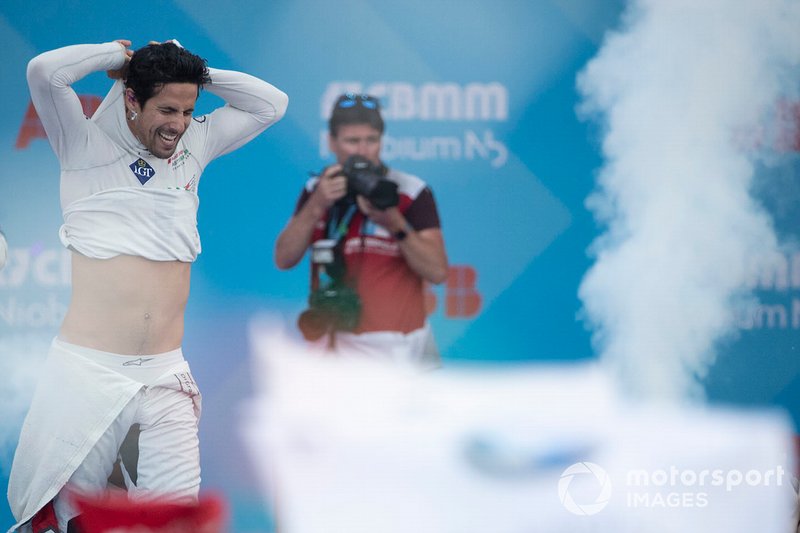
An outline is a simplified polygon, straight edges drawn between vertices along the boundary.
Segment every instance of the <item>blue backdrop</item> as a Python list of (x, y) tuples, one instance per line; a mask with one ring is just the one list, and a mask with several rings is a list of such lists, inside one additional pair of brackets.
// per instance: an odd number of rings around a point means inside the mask
[[(325, 145), (326, 115), (333, 97), (344, 90), (375, 93), (385, 104), (387, 123), (384, 157), (388, 164), (419, 175), (431, 185), (439, 205), (452, 270), (447, 284), (430, 289), (436, 305), (430, 317), (446, 362), (592, 359), (589, 333), (580, 319), (577, 288), (590, 263), (586, 250), (599, 230), (584, 205), (601, 162), (596, 128), (577, 117), (576, 75), (597, 50), (606, 31), (618, 24), (622, 1), (537, 0), (406, 0), (400, 3), (377, 0), (276, 0), (270, 1), (144, 0), (125, 6), (102, 1), (6, 0), (0, 6), (0, 94), (4, 118), (0, 127), (0, 223), (13, 250), (8, 266), (0, 275), (0, 350), (2, 433), (1, 479), (6, 483), (14, 447), (38, 363), (57, 329), (69, 298), (69, 258), (57, 240), (60, 217), (57, 161), (29, 109), (25, 64), (39, 52), (70, 44), (128, 38), (135, 48), (153, 40), (179, 39), (183, 45), (207, 58), (210, 66), (246, 71), (266, 79), (290, 95), (289, 111), (283, 121), (243, 148), (211, 164), (201, 182), (199, 224), (204, 249), (194, 268), (184, 349), (205, 396), (201, 434), (204, 488), (223, 492), (232, 506), (234, 531), (269, 531), (268, 513), (257, 494), (237, 432), (237, 408), (251, 390), (247, 325), (254, 317), (265, 313), (282, 318), (290, 328), (306, 303), (308, 264), (280, 273), (272, 262), (273, 242), (289, 216), (307, 175), (331, 161)], [(795, 340), (800, 323), (799, 284), (764, 285), (764, 297), (785, 308), (786, 317), (754, 324), (726, 345), (706, 381), (710, 399), (753, 404), (780, 404), (800, 416), (800, 384)], [(798, 197), (796, 150), (770, 176), (782, 193), (763, 192), (784, 235), (790, 238), (798, 223), (790, 202)], [(88, 103), (104, 95), (110, 82), (98, 73), (75, 86)], [(219, 104), (211, 94), (204, 94), (199, 103), (200, 113)], [(0, 523), (12, 523), (7, 506), (0, 503)]]

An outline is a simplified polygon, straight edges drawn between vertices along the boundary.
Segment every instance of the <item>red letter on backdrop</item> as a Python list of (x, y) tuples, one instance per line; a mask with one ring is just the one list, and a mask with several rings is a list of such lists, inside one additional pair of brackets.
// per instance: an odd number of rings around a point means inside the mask
[[(32, 140), (38, 138), (46, 138), (46, 134), (33, 104), (30, 102), (26, 112), (14, 148), (21, 149), (27, 148)], [(99, 97), (91, 95), (80, 95), (79, 97), (84, 113), (87, 117), (91, 117), (102, 101)]]
[(471, 317), (476, 315), (480, 311), (482, 300), (480, 295), (475, 289), (475, 284), (477, 276), (474, 268), (467, 266), (451, 266), (448, 275), (446, 289), (446, 316), (451, 317)]

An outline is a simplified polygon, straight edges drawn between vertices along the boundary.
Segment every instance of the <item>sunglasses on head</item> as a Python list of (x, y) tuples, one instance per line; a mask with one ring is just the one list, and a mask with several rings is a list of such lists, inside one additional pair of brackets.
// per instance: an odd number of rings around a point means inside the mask
[(346, 93), (340, 97), (337, 103), (337, 107), (342, 108), (349, 108), (360, 105), (368, 109), (377, 109), (379, 106), (379, 101), (374, 97), (369, 95), (349, 93)]

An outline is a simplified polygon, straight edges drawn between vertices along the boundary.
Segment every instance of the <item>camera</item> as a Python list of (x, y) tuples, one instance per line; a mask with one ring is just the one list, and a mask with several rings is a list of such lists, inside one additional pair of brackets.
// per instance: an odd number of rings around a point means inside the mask
[(309, 308), (301, 313), (298, 319), (298, 327), (306, 340), (315, 341), (331, 331), (353, 331), (358, 326), (361, 312), (361, 303), (358, 294), (344, 282), (344, 263), (333, 239), (319, 240), (313, 244), (311, 258), (316, 282), (309, 298)]
[(353, 200), (356, 195), (361, 195), (368, 199), (377, 209), (383, 210), (398, 205), (399, 199), (397, 184), (384, 178), (385, 171), (384, 167), (374, 164), (363, 156), (352, 155), (344, 163), (342, 172), (347, 179), (348, 191), (347, 196)]

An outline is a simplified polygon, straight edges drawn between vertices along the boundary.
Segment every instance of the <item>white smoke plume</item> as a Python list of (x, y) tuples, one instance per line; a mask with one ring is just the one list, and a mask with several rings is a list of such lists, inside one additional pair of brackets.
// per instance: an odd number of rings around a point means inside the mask
[[(702, 397), (701, 379), (715, 358), (715, 343), (736, 331), (733, 309), (748, 296), (744, 289), (753, 260), (773, 258), (779, 246), (770, 217), (751, 196), (759, 143), (767, 143), (768, 121), (782, 99), (796, 95), (800, 73), (800, 2), (791, 0), (631, 0), (617, 32), (608, 35), (598, 54), (577, 77), (583, 100), (580, 112), (600, 119), (603, 129), (602, 149), (605, 160), (596, 189), (586, 202), (605, 230), (590, 249), (596, 261), (583, 280), (579, 290), (597, 351), (622, 381), (623, 388), (635, 396), (671, 401)], [(760, 141), (742, 132), (762, 132)]]

